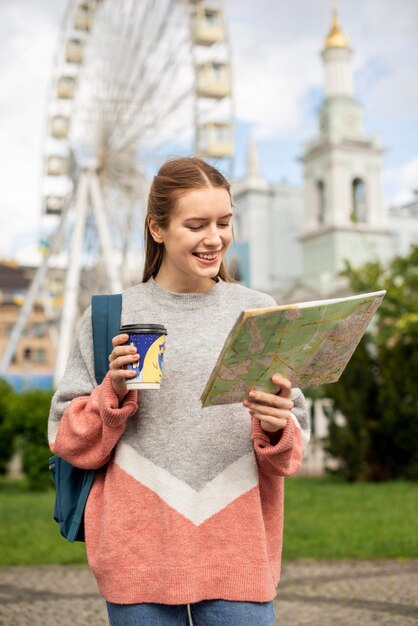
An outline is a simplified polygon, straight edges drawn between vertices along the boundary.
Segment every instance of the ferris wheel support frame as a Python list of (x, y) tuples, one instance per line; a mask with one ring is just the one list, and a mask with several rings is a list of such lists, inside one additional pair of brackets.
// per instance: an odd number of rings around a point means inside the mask
[(116, 293), (122, 291), (122, 285), (117, 270), (108, 222), (104, 208), (103, 199), (97, 172), (93, 169), (87, 169), (80, 172), (75, 207), (76, 217), (65, 285), (65, 298), (60, 323), (59, 335), (60, 339), (58, 346), (54, 374), (54, 386), (56, 387), (64, 374), (73, 339), (78, 316), (78, 300), (82, 259), (82, 249), (90, 201), (95, 216), (102, 258), (103, 258), (111, 292)]

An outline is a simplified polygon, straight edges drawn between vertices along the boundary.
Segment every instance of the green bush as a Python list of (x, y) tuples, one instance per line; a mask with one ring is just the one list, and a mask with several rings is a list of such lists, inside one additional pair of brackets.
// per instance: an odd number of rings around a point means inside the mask
[(50, 455), (47, 439), (47, 421), (53, 392), (34, 389), (14, 396), (12, 405), (13, 418), (15, 429), (15, 436), (19, 438), (19, 445), (22, 455), (23, 470), (27, 478), (30, 488), (36, 490), (42, 490), (52, 486), (48, 468), (48, 459)]
[(11, 418), (11, 406), (15, 393), (12, 387), (4, 380), (0, 378), (0, 475), (4, 475), (7, 470), (7, 466), (12, 456), (14, 451), (15, 431), (13, 425), (13, 421)]

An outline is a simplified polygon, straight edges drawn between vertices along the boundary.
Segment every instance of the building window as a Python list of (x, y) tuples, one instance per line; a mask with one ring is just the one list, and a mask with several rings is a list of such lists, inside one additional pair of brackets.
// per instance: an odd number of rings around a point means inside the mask
[(41, 348), (37, 348), (35, 351), (34, 360), (36, 363), (45, 363), (46, 359), (46, 353), (45, 349)]
[(320, 225), (325, 223), (326, 209), (325, 185), (320, 179), (317, 183), (317, 187), (318, 209), (318, 222)]
[(210, 8), (206, 8), (205, 11), (205, 21), (208, 26), (218, 26), (220, 22), (219, 15), (219, 13), (215, 10), (211, 10)]
[(354, 178), (352, 185), (352, 204), (351, 221), (356, 223), (359, 222), (367, 222), (366, 190), (366, 186), (363, 180), (359, 178)]
[(30, 361), (32, 358), (32, 349), (30, 348), (25, 348), (23, 352), (23, 359), (26, 361)]
[(34, 337), (40, 338), (45, 337), (47, 333), (47, 329), (45, 324), (41, 323), (37, 324), (32, 325), (32, 333)]

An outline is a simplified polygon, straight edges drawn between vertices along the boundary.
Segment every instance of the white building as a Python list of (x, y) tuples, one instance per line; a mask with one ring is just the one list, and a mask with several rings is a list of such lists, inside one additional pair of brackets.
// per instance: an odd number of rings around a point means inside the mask
[(338, 276), (347, 258), (354, 267), (376, 259), (386, 264), (396, 253), (406, 253), (410, 243), (418, 240), (417, 200), (409, 205), (388, 211), (383, 200), (381, 175), (383, 150), (377, 138), (368, 134), (363, 128), (361, 107), (354, 94), (351, 60), (352, 50), (335, 14), (322, 51), (324, 70), (324, 98), (318, 114), (318, 136), (306, 144), (302, 157), (304, 169), (304, 182), (303, 189), (284, 183), (269, 186), (260, 174), (255, 146), (252, 141), (249, 146), (246, 178), (235, 183), (233, 189), (236, 214), (235, 227), (236, 248), (234, 252), (243, 282), (251, 287), (272, 293), (280, 300), (292, 298), (307, 299), (344, 291), (346, 284)]
[(232, 249), (232, 255), (236, 254), (242, 282), (262, 291), (272, 292), (278, 288), (286, 290), (302, 273), (302, 252), (300, 240), (300, 230), (303, 219), (303, 193), (301, 189), (284, 182), (269, 187), (260, 173), (255, 145), (252, 140), (248, 147), (247, 172), (245, 179), (234, 184), (233, 188), (234, 208), (234, 233), (236, 241), (236, 247)]
[(388, 221), (389, 227), (394, 235), (394, 240), (395, 254), (401, 256), (406, 256), (410, 251), (411, 245), (418, 245), (418, 190), (414, 191), (415, 196), (412, 201), (400, 206), (393, 206), (389, 208)]

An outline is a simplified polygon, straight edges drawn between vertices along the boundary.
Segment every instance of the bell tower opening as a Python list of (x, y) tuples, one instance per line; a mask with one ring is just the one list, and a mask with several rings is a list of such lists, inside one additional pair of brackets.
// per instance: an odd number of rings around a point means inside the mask
[(367, 222), (367, 203), (366, 186), (364, 180), (358, 177), (353, 180), (352, 185), (352, 202), (351, 221), (355, 223), (363, 223)]
[(318, 224), (323, 225), (326, 220), (326, 199), (325, 184), (323, 180), (317, 180), (317, 192), (318, 210), (317, 214), (318, 218)]

